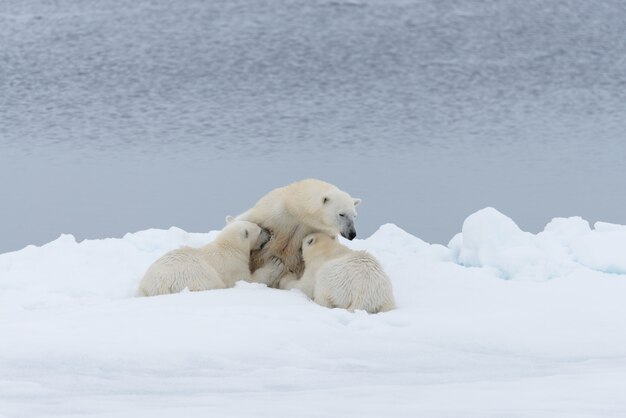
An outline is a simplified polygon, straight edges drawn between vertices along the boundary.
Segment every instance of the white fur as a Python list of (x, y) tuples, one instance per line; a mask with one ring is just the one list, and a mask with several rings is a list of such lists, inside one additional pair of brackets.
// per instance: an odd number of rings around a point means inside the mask
[(375, 257), (365, 251), (354, 251), (342, 245), (335, 239), (323, 233), (315, 233), (304, 238), (302, 246), (305, 268), (303, 276), (299, 279), (292, 275), (285, 275), (280, 282), (280, 288), (287, 289), (297, 288), (301, 290), (317, 303), (323, 306), (344, 308), (350, 311), (359, 310), (364, 310), (370, 313), (384, 312), (394, 308), (395, 304), (390, 280)]
[(201, 248), (184, 247), (169, 252), (154, 262), (147, 270), (140, 284), (138, 292), (138, 296), (151, 296), (164, 294), (177, 293), (186, 288), (192, 291), (199, 291), (232, 287), (239, 280), (262, 282), (266, 284), (274, 281), (283, 271), (283, 264), (278, 260), (274, 259), (263, 268), (251, 275), (249, 268), (250, 253), (251, 249), (257, 249), (268, 240), (269, 234), (253, 222), (239, 221), (233, 222), (227, 218), (228, 224), (220, 233), (213, 242)]
[(253, 251), (251, 255), (251, 270), (253, 271), (264, 266), (275, 258), (282, 260), (286, 267), (285, 272), (290, 272), (298, 277), (303, 273), (304, 265), (300, 252), (302, 239), (310, 233), (321, 232), (333, 236), (341, 234), (352, 240), (356, 232), (353, 221), (356, 216), (356, 206), (362, 201), (352, 197), (331, 184), (315, 179), (307, 179), (273, 190), (257, 202), (255, 206), (237, 217), (237, 219), (251, 221), (270, 231), (272, 235), (271, 241), (259, 251)]

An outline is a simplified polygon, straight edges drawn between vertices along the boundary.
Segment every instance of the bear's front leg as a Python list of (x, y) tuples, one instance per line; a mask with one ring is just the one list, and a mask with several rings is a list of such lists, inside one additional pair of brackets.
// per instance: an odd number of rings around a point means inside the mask
[(300, 281), (294, 273), (290, 272), (286, 274), (280, 279), (280, 280), (278, 284), (278, 288), (281, 289), (287, 290), (299, 288)]
[(269, 287), (273, 287), (274, 283), (280, 278), (284, 271), (284, 264), (280, 258), (274, 256), (271, 256), (267, 263), (262, 267), (258, 269), (252, 274), (251, 278), (253, 282), (261, 283), (265, 284)]
[(310, 298), (312, 299), (315, 286), (315, 276), (312, 274), (308, 274), (305, 270), (305, 274), (299, 279), (294, 273), (289, 273), (284, 276), (280, 281), (279, 286), (280, 289), (290, 290), (291, 289), (298, 289)]

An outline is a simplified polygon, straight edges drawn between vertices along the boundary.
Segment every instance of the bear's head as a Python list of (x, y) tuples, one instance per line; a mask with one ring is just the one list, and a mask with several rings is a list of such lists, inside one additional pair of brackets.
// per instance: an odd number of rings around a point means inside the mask
[(356, 208), (361, 202), (361, 199), (351, 197), (348, 193), (344, 192), (337, 188), (333, 188), (322, 194), (319, 198), (318, 204), (320, 208), (319, 215), (324, 225), (332, 230), (333, 234), (339, 233), (345, 238), (352, 240), (356, 237), (356, 231), (354, 221), (357, 215)]
[(331, 252), (339, 246), (336, 239), (324, 233), (312, 233), (305, 237), (302, 242), (302, 255), (305, 262), (314, 260), (320, 257), (324, 259), (328, 259)]
[(246, 251), (257, 250), (261, 248), (270, 240), (271, 236), (268, 231), (264, 229), (252, 222), (235, 220), (232, 216), (228, 216), (226, 219), (227, 224), (218, 237), (226, 240), (231, 244)]

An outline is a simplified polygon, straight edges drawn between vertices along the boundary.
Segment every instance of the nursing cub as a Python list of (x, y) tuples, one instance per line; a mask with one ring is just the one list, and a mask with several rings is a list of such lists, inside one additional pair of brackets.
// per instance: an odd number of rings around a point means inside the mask
[(270, 238), (269, 233), (254, 223), (245, 221), (235, 221), (229, 217), (226, 226), (219, 234), (214, 241), (203, 247), (199, 248), (184, 247), (169, 252), (157, 260), (149, 267), (141, 281), (138, 292), (138, 296), (150, 296), (177, 293), (187, 288), (191, 291), (200, 291), (233, 287), (235, 283), (240, 280), (270, 284), (283, 273), (284, 267), (281, 261), (275, 258), (252, 274), (249, 269), (250, 255), (251, 251), (260, 249)]
[(316, 233), (306, 236), (302, 242), (302, 251), (305, 267), (303, 275), (299, 280), (295, 275), (287, 275), (282, 278), (279, 286), (283, 289), (298, 288), (320, 305), (333, 308), (344, 308), (350, 311), (359, 310), (364, 310), (370, 313), (389, 311), (395, 307), (391, 282), (376, 258), (365, 251), (354, 251), (341, 244), (335, 239), (324, 233)]

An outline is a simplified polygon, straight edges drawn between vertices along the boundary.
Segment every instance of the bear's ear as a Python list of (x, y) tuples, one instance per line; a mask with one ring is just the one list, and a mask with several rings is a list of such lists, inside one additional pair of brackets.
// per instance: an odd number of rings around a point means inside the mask
[(353, 201), (354, 201), (354, 205), (355, 207), (359, 205), (360, 204), (362, 200), (359, 198), (354, 198)]
[(225, 217), (226, 224), (229, 224), (235, 220), (235, 218), (233, 216), (229, 215)]
[(323, 204), (327, 204), (328, 203), (330, 199), (327, 197), (323, 197), (322, 202)]
[(315, 241), (315, 237), (311, 236), (313, 237), (308, 238), (307, 242), (307, 246), (308, 244), (309, 246), (313, 244)]
[(244, 236), (247, 240), (249, 237), (249, 231), (247, 228), (244, 233)]

